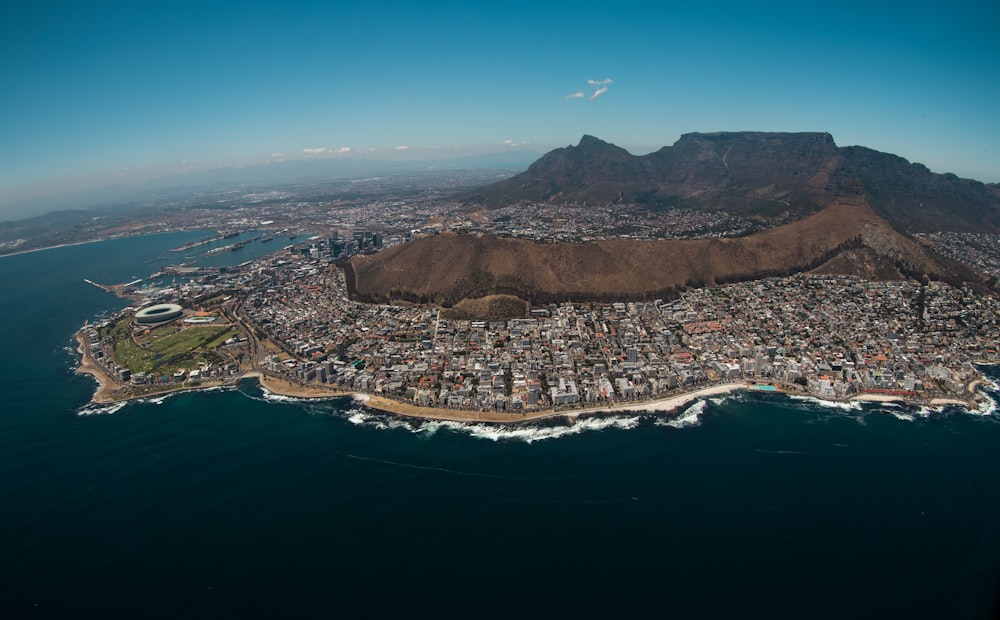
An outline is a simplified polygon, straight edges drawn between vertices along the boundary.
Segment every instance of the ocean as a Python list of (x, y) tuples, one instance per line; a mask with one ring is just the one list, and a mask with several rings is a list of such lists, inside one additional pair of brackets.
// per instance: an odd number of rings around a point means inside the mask
[(837, 406), (775, 394), (737, 394), (695, 402), (677, 419), (629, 415), (512, 428), (401, 420), (360, 406), (350, 398), (303, 402), (267, 395), (250, 379), (234, 389), (189, 393), (110, 407), (88, 406), (95, 382), (76, 373), (72, 336), (84, 321), (125, 303), (83, 281), (123, 282), (156, 270), (155, 257), (205, 233), (175, 233), (109, 241), (0, 258), (0, 368), (3, 378), (0, 416), (0, 614), (7, 618), (378, 617), (616, 617), (644, 615), (675, 618), (986, 618), (997, 613), (1000, 571), (1000, 423), (992, 412), (928, 411), (880, 405)]

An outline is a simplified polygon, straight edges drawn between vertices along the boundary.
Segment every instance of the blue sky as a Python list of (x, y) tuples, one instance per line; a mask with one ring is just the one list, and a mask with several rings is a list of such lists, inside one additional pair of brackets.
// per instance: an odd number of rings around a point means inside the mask
[(839, 145), (859, 144), (899, 155), (937, 171), (1000, 182), (1000, 11), (995, 0), (893, 3), (725, 2), (688, 4), (615, 2), (393, 3), (293, 2), (279, 3), (231, 2), (27, 2), (2, 9), (0, 38), (0, 207), (29, 196), (218, 167), (308, 157), (416, 158), (521, 148), (542, 152), (591, 134), (641, 154), (670, 143), (688, 131), (830, 131)]

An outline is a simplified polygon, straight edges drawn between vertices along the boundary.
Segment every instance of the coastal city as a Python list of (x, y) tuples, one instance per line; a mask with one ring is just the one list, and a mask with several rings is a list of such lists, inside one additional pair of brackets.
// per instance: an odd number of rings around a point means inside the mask
[[(475, 218), (430, 208), (418, 214), (388, 202), (337, 210), (323, 222), (326, 230), (232, 267), (172, 267), (162, 272), (183, 275), (183, 282), (159, 287), (136, 282), (110, 289), (134, 302), (127, 309), (89, 324), (80, 334), (85, 360), (106, 385), (101, 389), (107, 401), (234, 382), (247, 375), (259, 376), (267, 388), (296, 395), (353, 394), (374, 397), (389, 411), (427, 415), (491, 414), (493, 420), (526, 419), (548, 412), (638, 405), (714, 386), (737, 384), (838, 400), (867, 398), (938, 404), (973, 402), (979, 373), (975, 363), (996, 363), (1000, 307), (995, 298), (936, 282), (875, 282), (841, 276), (798, 275), (682, 291), (677, 298), (604, 304), (570, 303), (532, 307), (524, 316), (475, 320), (452, 318), (445, 307), (362, 304), (350, 299), (338, 260), (360, 252), (373, 252), (419, 235), (462, 232)], [(147, 366), (126, 363), (123, 343), (153, 352), (160, 341), (174, 345), (188, 330), (206, 330), (196, 339), (198, 354), (174, 355), (184, 363)], [(230, 210), (219, 229), (255, 231), (265, 226), (298, 224), (273, 211), (257, 212)], [(583, 230), (570, 210), (533, 220), (532, 231)], [(745, 223), (708, 214), (685, 215), (692, 226), (714, 234)], [(163, 322), (136, 321), (136, 313), (153, 305), (174, 304)], [(589, 229), (608, 215), (593, 209), (587, 235), (634, 234)], [(250, 237), (259, 245), (289, 229)], [(501, 212), (490, 224), (518, 228)]]

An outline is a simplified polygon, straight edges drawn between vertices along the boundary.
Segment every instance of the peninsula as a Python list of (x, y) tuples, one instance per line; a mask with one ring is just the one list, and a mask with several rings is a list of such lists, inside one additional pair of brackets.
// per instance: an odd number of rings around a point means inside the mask
[[(976, 404), (977, 363), (998, 363), (1000, 305), (994, 292), (1000, 267), (992, 232), (966, 232), (974, 221), (993, 222), (995, 189), (911, 169), (903, 159), (838, 150), (826, 134), (713, 134), (685, 139), (700, 156), (662, 158), (657, 197), (700, 196), (709, 160), (719, 154), (727, 177), (713, 180), (729, 188), (719, 210), (631, 203), (623, 190), (598, 203), (558, 202), (558, 192), (534, 202), (519, 194), (496, 206), (505, 188), (522, 187), (507, 181), (442, 199), (437, 193), (409, 204), (392, 196), (336, 204), (265, 200), (259, 206), (206, 212), (229, 245), (226, 253), (268, 250), (227, 268), (167, 266), (149, 278), (105, 288), (133, 302), (129, 308), (87, 324), (78, 335), (82, 369), (102, 383), (94, 402), (111, 402), (178, 391), (230, 385), (253, 376), (271, 393), (306, 398), (354, 395), (368, 406), (405, 416), (507, 423), (626, 409), (671, 411), (699, 396), (738, 389), (769, 389), (838, 401), (888, 399), (923, 405)], [(546, 155), (524, 174), (560, 171), (559, 179), (601, 179), (602, 192), (616, 181), (609, 169), (651, 166), (587, 137), (577, 146)], [(913, 192), (959, 200), (976, 196), (953, 228), (933, 228), (943, 204), (921, 206), (920, 226), (930, 232), (899, 231), (904, 218), (880, 188), (911, 191), (898, 177), (899, 169), (920, 180)], [(848, 178), (862, 154), (867, 162), (882, 162), (891, 177)], [(808, 151), (790, 173), (788, 147)], [(468, 196), (489, 196), (489, 209), (468, 201)], [(294, 243), (264, 245), (282, 234)], [(762, 177), (770, 157), (774, 178)], [(770, 188), (755, 193), (750, 180)]]
[(78, 335), (84, 371), (102, 383), (94, 402), (141, 398), (175, 391), (232, 385), (243, 377), (255, 377), (272, 393), (302, 398), (357, 396), (367, 406), (405, 416), (508, 423), (625, 409), (672, 411), (700, 395), (767, 385), (783, 391), (833, 400), (888, 399), (934, 406), (953, 403), (975, 408), (976, 362), (997, 363), (997, 299), (943, 283), (873, 282), (854, 277), (806, 274), (683, 291), (676, 299), (609, 303), (571, 303), (534, 307), (524, 317), (480, 320), (446, 318), (446, 310), (430, 306), (369, 304), (349, 299), (343, 270), (289, 249), (274, 257), (228, 271), (226, 291), (245, 291), (236, 295), (206, 294), (203, 283), (191, 282), (179, 288), (184, 313), (155, 326), (136, 322), (139, 304), (84, 328)]

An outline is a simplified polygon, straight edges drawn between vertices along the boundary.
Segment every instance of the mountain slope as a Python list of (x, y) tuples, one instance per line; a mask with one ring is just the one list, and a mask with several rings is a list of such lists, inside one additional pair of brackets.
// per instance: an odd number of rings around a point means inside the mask
[(462, 195), (462, 199), (495, 207), (523, 201), (544, 202), (632, 203), (650, 207), (667, 206), (727, 210), (749, 215), (800, 215), (812, 213), (834, 202), (844, 192), (866, 191), (872, 209), (899, 230), (928, 231), (946, 230), (1000, 232), (1000, 197), (995, 187), (949, 174), (937, 174), (897, 156), (861, 147), (837, 147), (829, 133), (722, 132), (684, 134), (674, 145), (640, 157), (591, 136), (584, 136), (578, 145), (552, 150), (519, 175)]
[(464, 300), (495, 294), (513, 295), (535, 303), (571, 300), (594, 301), (666, 297), (683, 288), (719, 282), (748, 280), (826, 268), (827, 273), (894, 274), (984, 285), (984, 279), (958, 263), (933, 255), (914, 241), (897, 232), (871, 209), (863, 196), (845, 197), (819, 212), (792, 223), (743, 238), (654, 241), (614, 240), (574, 244), (548, 244), (519, 239), (466, 235), (441, 235), (418, 239), (371, 256), (354, 256), (346, 266), (349, 291), (356, 299), (380, 302), (402, 300), (451, 306)]

